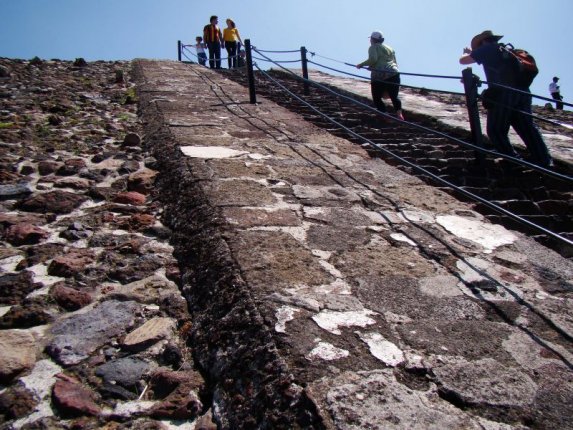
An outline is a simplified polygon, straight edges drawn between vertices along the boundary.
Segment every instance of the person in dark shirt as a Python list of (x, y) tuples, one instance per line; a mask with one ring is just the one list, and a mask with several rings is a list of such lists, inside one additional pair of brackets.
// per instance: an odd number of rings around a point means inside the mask
[(218, 16), (210, 16), (210, 24), (206, 25), (203, 30), (203, 40), (207, 45), (209, 52), (209, 65), (211, 69), (215, 68), (220, 70), (221, 66), (221, 47), (224, 46), (223, 38), (222, 33), (218, 25)]
[(473, 37), (470, 48), (465, 48), (459, 62), (466, 65), (476, 63), (483, 65), (486, 78), (489, 84), (499, 84), (517, 89), (524, 92), (519, 92), (493, 85), (489, 85), (488, 92), (489, 104), (487, 114), (487, 135), (500, 153), (519, 158), (509, 140), (508, 133), (511, 125), (524, 142), (531, 156), (532, 162), (544, 167), (550, 167), (553, 163), (545, 143), (538, 129), (533, 122), (532, 115), (532, 99), (529, 88), (524, 88), (518, 81), (518, 77), (502, 50), (498, 42), (503, 36), (494, 34), (489, 29)]

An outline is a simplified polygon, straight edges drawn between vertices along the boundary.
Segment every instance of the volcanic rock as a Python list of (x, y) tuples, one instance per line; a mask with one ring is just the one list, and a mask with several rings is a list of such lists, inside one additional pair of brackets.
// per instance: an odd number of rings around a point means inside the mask
[(87, 312), (75, 315), (67, 319), (56, 321), (51, 328), (51, 333), (54, 337), (47, 345), (46, 350), (59, 364), (70, 365), (76, 364), (87, 358), (94, 351), (115, 337), (124, 334), (129, 327), (133, 325), (136, 313), (140, 307), (136, 302), (129, 302), (107, 301), (102, 303), (97, 307)]
[(115, 383), (129, 390), (133, 390), (147, 373), (153, 368), (152, 364), (139, 358), (130, 356), (111, 361), (99, 366), (96, 370), (96, 375), (102, 378), (106, 382), (111, 383)]
[(53, 391), (53, 400), (55, 405), (64, 416), (70, 416), (72, 417), (86, 415), (98, 415), (101, 411), (95, 402), (95, 396), (90, 390), (77, 383), (65, 380), (58, 380), (54, 386)]
[(51, 294), (54, 299), (60, 306), (69, 311), (74, 311), (86, 306), (92, 302), (92, 298), (90, 294), (66, 286), (61, 284), (55, 284), (51, 290)]
[(0, 383), (6, 384), (22, 372), (32, 368), (36, 360), (36, 345), (33, 335), (26, 331), (20, 330), (0, 330)]
[(27, 245), (32, 244), (36, 244), (49, 237), (49, 233), (37, 226), (27, 223), (22, 223), (13, 225), (8, 228), (5, 233), (5, 239), (10, 243), (15, 246)]
[(0, 276), (0, 304), (17, 304), (32, 291), (41, 286), (41, 285), (33, 282), (34, 277), (32, 272), (28, 271), (21, 271), (23, 272), (5, 274)]
[(18, 207), (24, 211), (40, 213), (47, 213), (66, 214), (71, 212), (88, 199), (84, 196), (64, 191), (59, 190), (35, 195), (21, 202)]

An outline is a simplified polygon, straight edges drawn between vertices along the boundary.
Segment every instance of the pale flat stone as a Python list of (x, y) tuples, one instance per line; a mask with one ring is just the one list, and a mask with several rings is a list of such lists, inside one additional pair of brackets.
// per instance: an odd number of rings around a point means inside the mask
[(157, 275), (152, 276), (124, 285), (118, 287), (107, 295), (107, 299), (132, 300), (146, 304), (156, 304), (161, 302), (164, 298), (175, 294), (180, 296), (180, 292), (176, 284), (164, 277)]
[(301, 310), (288, 306), (283, 306), (276, 311), (277, 324), (276, 322), (275, 327), (275, 331), (282, 333), (286, 333), (286, 323), (294, 319), (294, 314)]
[(129, 333), (124, 339), (123, 344), (126, 348), (130, 349), (145, 348), (150, 345), (164, 339), (168, 339), (173, 333), (176, 327), (176, 324), (174, 320), (170, 318), (157, 317), (151, 319), (135, 330)]
[(393, 343), (387, 340), (379, 333), (359, 333), (360, 338), (369, 346), (371, 354), (379, 360), (385, 363), (386, 365), (394, 367), (405, 361), (404, 353)]
[(517, 237), (501, 225), (485, 223), (477, 220), (465, 218), (455, 215), (436, 216), (436, 221), (449, 232), (461, 238), (466, 239), (479, 244), (484, 248), (484, 252), (489, 253), (494, 249), (500, 246), (510, 244), (517, 240)]
[(248, 154), (248, 152), (244, 151), (235, 150), (228, 148), (216, 146), (184, 146), (180, 148), (184, 155), (194, 158), (215, 159), (236, 157)]
[(312, 317), (313, 320), (322, 328), (334, 334), (339, 335), (341, 334), (340, 327), (349, 327), (356, 326), (363, 327), (377, 323), (374, 319), (370, 318), (370, 315), (374, 315), (377, 313), (370, 310), (365, 309), (361, 311), (337, 312), (326, 310)]
[(304, 357), (311, 361), (319, 359), (327, 361), (337, 360), (349, 356), (349, 351), (339, 348), (327, 342), (320, 342)]
[(33, 335), (27, 331), (14, 329), (16, 330), (4, 330), (0, 331), (0, 380), (4, 382), (10, 381), (19, 374), (24, 371), (31, 369), (34, 365), (36, 361), (36, 344)]

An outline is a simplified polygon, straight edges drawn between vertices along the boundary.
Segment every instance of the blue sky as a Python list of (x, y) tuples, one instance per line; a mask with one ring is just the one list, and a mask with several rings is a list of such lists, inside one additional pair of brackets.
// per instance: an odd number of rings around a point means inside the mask
[[(200, 34), (210, 15), (218, 15), (222, 24), (227, 17), (233, 17), (242, 36), (260, 49), (275, 50), (298, 49), (302, 46), (322, 56), (354, 64), (366, 59), (370, 31), (382, 30), (388, 44), (395, 48), (400, 68), (404, 72), (446, 75), (460, 75), (463, 67), (458, 64), (459, 57), (474, 35), (486, 29), (506, 36), (501, 40), (526, 49), (535, 56), (541, 71), (531, 88), (534, 93), (548, 97), (548, 85), (554, 75), (559, 75), (562, 92), (568, 102), (573, 101), (573, 49), (571, 45), (573, 38), (573, 0), (392, 0), (245, 0), (237, 1), (221, 0), (214, 2), (188, 0), (0, 0), (0, 57), (29, 59), (35, 56), (46, 59), (57, 58), (67, 60), (83, 57), (87, 60), (129, 60), (136, 58), (177, 59), (177, 39), (189, 44)], [(463, 91), (460, 82), (449, 80), (403, 77), (404, 84), (457, 91)], [(367, 73), (315, 56), (314, 61), (352, 73)], [(289, 60), (298, 59), (298, 54), (271, 54), (278, 59)], [(481, 67), (473, 65), (474, 72), (483, 77)], [(258, 62), (265, 69), (271, 65)]]

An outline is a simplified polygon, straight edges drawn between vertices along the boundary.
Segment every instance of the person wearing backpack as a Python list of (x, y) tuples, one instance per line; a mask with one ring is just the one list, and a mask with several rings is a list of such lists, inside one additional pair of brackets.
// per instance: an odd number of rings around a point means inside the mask
[[(553, 162), (542, 136), (532, 119), (532, 99), (529, 88), (532, 79), (535, 75), (536, 71), (522, 69), (520, 62), (516, 55), (517, 50), (510, 49), (498, 41), (504, 36), (494, 34), (489, 29), (473, 37), (470, 48), (465, 48), (459, 60), (460, 64), (468, 65), (474, 63), (483, 65), (488, 85), (487, 95), (484, 99), (487, 104), (487, 135), (499, 152), (516, 158), (520, 158), (511, 144), (508, 136), (510, 125), (515, 130), (525, 144), (531, 156), (531, 161), (543, 167), (551, 167)], [(494, 85), (498, 84), (520, 90), (516, 91)]]

